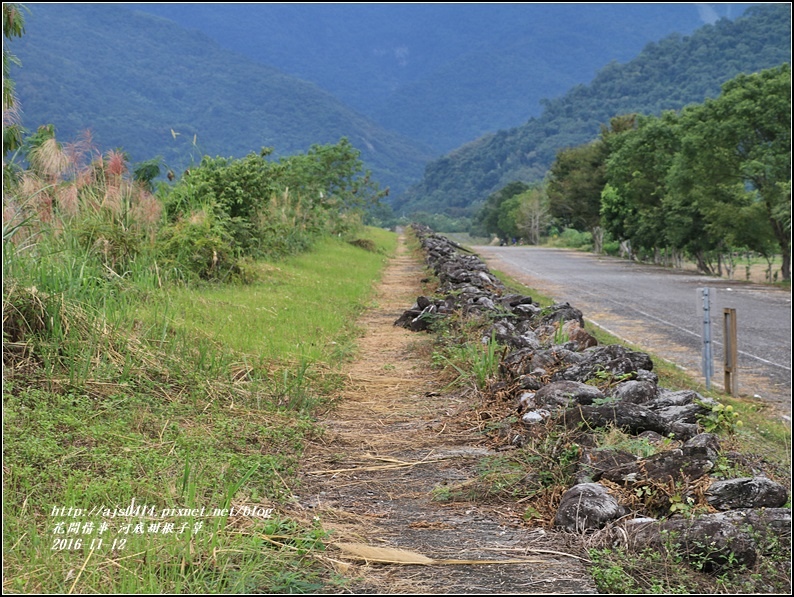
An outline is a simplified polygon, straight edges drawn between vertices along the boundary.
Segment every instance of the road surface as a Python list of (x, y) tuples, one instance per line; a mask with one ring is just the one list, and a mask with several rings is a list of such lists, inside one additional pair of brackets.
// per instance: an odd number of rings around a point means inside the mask
[(553, 248), (513, 246), (509, 247), (478, 246), (472, 248), (494, 269), (503, 271), (531, 288), (560, 302), (568, 302), (583, 312), (585, 318), (625, 340), (678, 365), (702, 382), (703, 302), (699, 289), (707, 286), (712, 294), (711, 310), (714, 373), (713, 386), (723, 388), (723, 308), (736, 308), (739, 358), (738, 382), (740, 395), (756, 396), (771, 404), (782, 416), (791, 416), (791, 292), (773, 287), (727, 280), (609, 257)]

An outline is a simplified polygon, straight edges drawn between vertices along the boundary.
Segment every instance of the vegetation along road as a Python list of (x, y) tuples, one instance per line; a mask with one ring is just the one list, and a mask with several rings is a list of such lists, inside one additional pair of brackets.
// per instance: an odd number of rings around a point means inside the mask
[(712, 333), (714, 341), (714, 385), (722, 385), (723, 340), (722, 323), (723, 308), (735, 308), (737, 312), (739, 363), (738, 381), (740, 395), (759, 396), (777, 408), (782, 415), (791, 416), (791, 292), (777, 288), (721, 279), (632, 262), (616, 258), (543, 247), (483, 247), (474, 247), (491, 267), (513, 275), (517, 280), (560, 302), (567, 302), (581, 310), (586, 318), (616, 335), (684, 368), (694, 375), (701, 375), (702, 319), (702, 302), (698, 289), (705, 287), (717, 290), (712, 300)]

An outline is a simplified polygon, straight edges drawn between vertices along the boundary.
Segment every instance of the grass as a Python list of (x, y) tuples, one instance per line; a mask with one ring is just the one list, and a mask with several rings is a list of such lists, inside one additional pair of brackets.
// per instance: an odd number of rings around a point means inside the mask
[[(280, 359), (288, 361), (319, 360), (343, 349), (339, 342), (349, 342), (351, 338), (343, 338), (342, 330), (363, 308), (361, 297), (367, 295), (385, 259), (382, 254), (361, 250), (336, 239), (325, 239), (313, 252), (292, 257), (274, 264), (259, 263), (254, 266), (257, 282), (246, 286), (244, 293), (237, 287), (228, 285), (178, 289), (168, 295), (172, 326), (177, 330), (199, 330), (206, 338), (230, 348), (242, 357), (269, 362)], [(156, 320), (157, 306), (152, 306), (142, 313), (145, 319)]]
[(279, 505), (292, 496), (306, 440), (321, 433), (311, 417), (329, 401), (338, 382), (334, 367), (354, 352), (355, 318), (368, 303), (386, 257), (397, 246), (394, 235), (369, 228), (365, 236), (377, 245), (375, 253), (336, 239), (324, 240), (313, 252), (277, 263), (256, 263), (260, 280), (250, 285), (178, 288), (137, 287), (132, 280), (110, 280), (119, 290), (96, 300), (80, 302), (53, 291), (32, 291), (31, 286), (47, 267), (66, 286), (92, 287), (88, 274), (76, 263), (68, 276), (58, 264), (13, 262), (20, 284), (4, 286), (4, 334), (19, 325), (19, 337), (4, 352), (4, 451), (3, 506), (4, 591), (26, 593), (180, 593), (317, 592), (330, 575), (313, 555), (322, 549), (325, 536), (318, 526), (291, 520), (280, 513)]

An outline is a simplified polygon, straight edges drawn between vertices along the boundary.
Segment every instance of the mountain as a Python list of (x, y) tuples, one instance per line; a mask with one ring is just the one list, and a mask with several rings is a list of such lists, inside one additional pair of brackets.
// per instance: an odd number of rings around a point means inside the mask
[(385, 126), (433, 149), (437, 156), (489, 132), (517, 125), (542, 112), (541, 99), (559, 96), (578, 83), (589, 82), (601, 67), (613, 60), (626, 61), (636, 56), (647, 43), (675, 32), (687, 35), (706, 22), (740, 15), (749, 4), (635, 3), (339, 3), (312, 4), (294, 3), (151, 3), (130, 5), (140, 10), (168, 18), (186, 28), (200, 30), (225, 47), (325, 88), (349, 106)]
[(421, 176), (422, 167), (432, 155), (428, 149), (379, 125), (346, 106), (326, 90), (224, 48), (200, 32), (185, 30), (167, 19), (126, 9), (117, 5), (91, 4), (29, 4), (24, 36), (8, 45), (23, 65), (12, 69), (24, 125), (30, 131), (47, 122), (55, 124), (59, 140), (70, 141), (89, 128), (96, 144), (103, 149), (122, 147), (135, 162), (162, 155), (170, 168), (182, 169), (204, 154), (240, 157), (264, 146), (274, 147), (276, 156), (306, 151), (313, 144), (335, 143), (344, 135), (362, 154), (362, 159), (378, 181), (398, 193)]
[(444, 212), (454, 215), (470, 214), (493, 192), (513, 181), (533, 182), (542, 179), (560, 149), (585, 143), (595, 138), (613, 116), (634, 112), (657, 115), (664, 110), (674, 110), (718, 95), (722, 84), (740, 73), (752, 73), (791, 61), (791, 4), (767, 4), (749, 8), (744, 16), (732, 21), (723, 19), (699, 29), (690, 36), (673, 35), (649, 45), (634, 59), (624, 64), (613, 62), (602, 69), (589, 85), (578, 85), (559, 98), (545, 101), (543, 114), (520, 126), (484, 136), (428, 164), (423, 179), (394, 202), (395, 212), (410, 213), (417, 211)]

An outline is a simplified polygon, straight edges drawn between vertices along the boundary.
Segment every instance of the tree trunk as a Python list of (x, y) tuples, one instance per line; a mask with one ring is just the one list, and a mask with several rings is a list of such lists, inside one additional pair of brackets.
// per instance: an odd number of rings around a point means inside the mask
[(695, 254), (697, 266), (698, 271), (707, 275), (711, 275), (713, 272), (709, 265), (705, 259), (704, 251), (697, 251)]
[(593, 252), (600, 255), (603, 251), (603, 244), (604, 232), (603, 228), (599, 226), (594, 226), (591, 231), (593, 242)]

